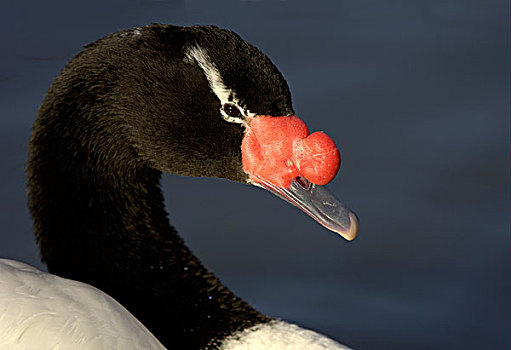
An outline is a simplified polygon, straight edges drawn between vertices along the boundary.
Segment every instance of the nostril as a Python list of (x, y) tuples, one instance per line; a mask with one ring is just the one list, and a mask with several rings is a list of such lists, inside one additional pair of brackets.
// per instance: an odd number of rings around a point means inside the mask
[(308, 190), (310, 189), (311, 183), (306, 179), (300, 176), (298, 176), (295, 180), (303, 189)]

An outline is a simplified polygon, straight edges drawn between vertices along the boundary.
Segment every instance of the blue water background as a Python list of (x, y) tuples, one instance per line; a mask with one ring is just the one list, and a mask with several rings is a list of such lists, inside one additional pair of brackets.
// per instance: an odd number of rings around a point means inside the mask
[(343, 171), (328, 188), (358, 213), (361, 220), (360, 236), (351, 244), (322, 228), (301, 212), (260, 189), (220, 180), (164, 176), (163, 181), (170, 217), (194, 252), (233, 290), (263, 312), (315, 329), (358, 349), (510, 349), (509, 114), (509, 1), (441, 0), (337, 1), (167, 1), (134, 0), (114, 1), (3, 1), (0, 5), (0, 223), (0, 256), (22, 260), (41, 267), (26, 205), (24, 167), (31, 125), (46, 89), (68, 59), (84, 45), (118, 29), (159, 22), (183, 25), (213, 24), (233, 30), (268, 54), (285, 76), (291, 88), (296, 113), (314, 130), (326, 130), (342, 149)]

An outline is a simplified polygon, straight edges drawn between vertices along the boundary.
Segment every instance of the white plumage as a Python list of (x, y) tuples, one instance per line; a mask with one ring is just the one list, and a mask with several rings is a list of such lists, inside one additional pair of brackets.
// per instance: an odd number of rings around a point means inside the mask
[(269, 323), (261, 324), (237, 333), (225, 339), (222, 345), (221, 350), (284, 350), (297, 350), (301, 349), (312, 350), (349, 350), (349, 348), (342, 345), (329, 338), (310, 330), (304, 329), (296, 325), (281, 321), (273, 321)]
[(155, 337), (128, 311), (111, 297), (94, 287), (83, 283), (62, 278), (42, 271), (20, 262), (0, 258), (0, 350), (81, 349), (103, 349), (136, 350), (165, 349)]

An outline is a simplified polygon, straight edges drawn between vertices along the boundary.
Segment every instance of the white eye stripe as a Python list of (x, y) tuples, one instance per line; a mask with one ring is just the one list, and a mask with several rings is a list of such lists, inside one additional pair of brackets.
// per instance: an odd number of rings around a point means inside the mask
[(197, 46), (188, 49), (185, 54), (188, 59), (196, 62), (199, 66), (204, 72), (207, 79), (212, 90), (222, 103), (222, 104), (228, 101), (229, 97), (232, 94), (234, 97), (234, 93), (224, 85), (223, 80), (220, 74), (214, 64), (210, 62), (209, 57), (205, 51), (205, 50)]
[[(242, 113), (246, 117), (251, 117), (255, 116), (255, 113), (251, 113), (247, 108), (243, 108), (236, 97), (236, 94), (230, 89), (226, 87), (220, 74), (220, 73), (214, 63), (210, 61), (209, 57), (206, 51), (198, 46), (197, 46), (186, 49), (185, 55), (186, 59), (190, 61), (195, 61), (203, 71), (209, 83), (211, 89), (220, 101), (221, 106), (225, 104), (228, 103), (235, 105)], [(238, 118), (227, 115), (222, 107), (221, 107), (221, 112), (223, 119), (229, 122), (243, 124), (245, 121), (243, 117)]]

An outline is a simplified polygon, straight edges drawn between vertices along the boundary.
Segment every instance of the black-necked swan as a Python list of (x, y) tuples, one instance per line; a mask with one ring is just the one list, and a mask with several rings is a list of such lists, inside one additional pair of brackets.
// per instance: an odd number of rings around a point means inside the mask
[[(340, 154), (331, 138), (322, 132), (310, 133), (305, 123), (294, 114), (289, 89), (282, 75), (266, 56), (232, 32), (211, 26), (182, 27), (155, 24), (112, 34), (89, 45), (72, 59), (53, 82), (38, 112), (30, 142), (27, 171), (29, 204), (42, 257), (52, 274), (96, 286), (123, 305), (168, 349), (345, 349), (341, 345), (321, 335), (261, 314), (229, 290), (190, 252), (168, 220), (159, 183), (161, 172), (192, 176), (218, 177), (262, 187), (297, 206), (323, 225), (351, 240), (359, 230), (356, 216), (336, 200), (323, 186), (334, 178), (340, 166)], [(0, 281), (0, 286), (16, 286), (7, 291), (16, 294), (0, 299), (0, 309), (19, 302), (28, 310), (17, 322), (21, 336), (11, 341), (26, 341), (25, 348), (37, 347), (45, 336), (79, 338), (87, 345), (90, 337), (97, 337), (91, 348), (101, 348), (97, 329), (109, 324), (102, 321), (106, 309), (129, 319), (130, 326), (141, 333), (142, 342), (150, 342), (152, 336), (121, 307), (114, 311), (115, 301), (92, 287), (33, 270), (26, 266), (3, 261), (3, 269), (9, 269), (10, 283)], [(55, 309), (45, 311), (68, 328), (45, 330), (46, 326), (55, 327), (56, 322), (41, 323), (29, 313), (37, 307), (39, 290), (54, 294)], [(68, 314), (56, 305), (73, 297), (88, 312)], [(83, 298), (80, 293), (59, 293), (59, 287), (66, 291), (71, 284), (89, 296)], [(89, 333), (81, 334), (77, 322), (85, 323)], [(95, 315), (93, 306), (104, 302), (105, 308)], [(0, 315), (0, 327), (6, 329), (6, 315)], [(0, 331), (0, 346), (9, 338)]]

